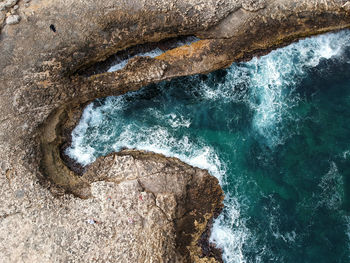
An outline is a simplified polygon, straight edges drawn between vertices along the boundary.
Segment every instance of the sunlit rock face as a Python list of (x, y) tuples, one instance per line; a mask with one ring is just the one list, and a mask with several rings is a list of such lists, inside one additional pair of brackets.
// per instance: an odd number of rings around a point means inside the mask
[[(25, 209), (35, 215), (14, 212), (3, 217), (0, 226), (1, 234), (12, 230), (12, 234), (6, 237), (2, 235), (1, 252), (3, 260), (7, 262), (30, 261), (44, 262), (67, 261), (91, 262), (96, 260), (102, 262), (201, 262), (202, 250), (197, 244), (208, 222), (222, 207), (223, 193), (216, 179), (203, 170), (191, 167), (175, 159), (168, 159), (159, 155), (134, 151), (125, 151), (116, 155), (110, 155), (96, 163), (87, 171), (85, 176), (94, 178), (95, 182), (91, 184), (91, 197), (86, 200), (67, 195), (58, 199), (47, 194), (44, 202), (40, 204), (40, 209), (32, 209), (29, 203)], [(27, 200), (26, 192), (19, 190), (15, 192), (17, 201)], [(41, 257), (44, 252), (45, 258)], [(76, 254), (80, 255), (78, 260)]]
[[(86, 261), (85, 255), (104, 263), (116, 244), (116, 235), (105, 235), (95, 231), (106, 226), (95, 221), (95, 215), (104, 213), (104, 202), (99, 199), (100, 188), (109, 189), (109, 182), (106, 178), (99, 182), (92, 176), (83, 176), (88, 169), (75, 170), (62, 159), (62, 152), (69, 145), (71, 132), (79, 120), (84, 105), (99, 97), (124, 94), (152, 83), (180, 76), (209, 72), (230, 65), (233, 61), (250, 59), (254, 54), (260, 54), (305, 36), (349, 27), (348, 1), (203, 1), (127, 1), (110, 0), (104, 1), (8, 1), (0, 1), (0, 101), (1, 111), (0, 134), (0, 187), (1, 191), (0, 220), (2, 229), (0, 239), (1, 258), (8, 262), (27, 261), (31, 262), (74, 261)], [(130, 59), (124, 68), (112, 73), (104, 73), (87, 77), (77, 74), (121, 51), (137, 45), (145, 44), (181, 36), (193, 36), (201, 39), (191, 44), (171, 49), (157, 57), (137, 57)], [(195, 250), (182, 251), (175, 245), (175, 253), (192, 257)], [(169, 235), (169, 249), (172, 245), (175, 237)], [(215, 202), (215, 195), (206, 194), (211, 198), (208, 202)], [(121, 262), (115, 253), (112, 261)], [(182, 230), (175, 225), (175, 231)], [(139, 191), (135, 182), (135, 192)], [(114, 227), (114, 220), (109, 226)], [(134, 246), (131, 251), (138, 251)], [(130, 242), (129, 247), (136, 245)]]

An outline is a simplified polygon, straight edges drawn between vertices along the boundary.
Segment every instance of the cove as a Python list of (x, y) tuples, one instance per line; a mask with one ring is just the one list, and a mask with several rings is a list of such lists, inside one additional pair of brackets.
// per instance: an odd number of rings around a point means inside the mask
[(98, 157), (125, 147), (152, 151), (179, 158), (192, 165), (204, 168), (219, 179), (226, 196), (224, 210), (214, 224), (211, 241), (223, 250), (224, 262), (349, 262), (350, 256), (350, 31), (339, 32), (306, 39), (274, 51), (267, 55), (244, 63), (234, 63), (230, 68), (203, 75), (175, 79), (171, 81), (148, 86), (136, 92), (117, 97), (109, 97), (97, 100), (87, 106), (79, 123), (72, 133), (72, 145), (65, 153), (83, 165), (88, 165)]

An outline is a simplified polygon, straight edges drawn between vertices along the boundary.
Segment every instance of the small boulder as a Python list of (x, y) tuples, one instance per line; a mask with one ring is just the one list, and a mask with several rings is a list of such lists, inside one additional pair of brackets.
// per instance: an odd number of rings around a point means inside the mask
[(266, 1), (264, 0), (247, 0), (242, 2), (242, 8), (247, 11), (254, 12), (255, 12), (266, 7)]
[(6, 1), (0, 1), (0, 11), (2, 11), (6, 9), (10, 8), (16, 5), (18, 1), (19, 0), (8, 0)]
[(6, 20), (6, 24), (11, 25), (16, 24), (20, 22), (20, 16), (18, 15), (11, 15), (9, 16), (8, 16)]
[(350, 1), (347, 1), (342, 7), (345, 11), (350, 12)]

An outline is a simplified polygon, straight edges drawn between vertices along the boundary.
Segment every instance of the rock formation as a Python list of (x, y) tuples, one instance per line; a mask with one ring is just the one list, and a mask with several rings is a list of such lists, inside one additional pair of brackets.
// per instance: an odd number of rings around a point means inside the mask
[[(62, 159), (61, 150), (69, 140), (69, 133), (79, 119), (83, 106), (97, 97), (122, 94), (139, 88), (150, 83), (186, 75), (209, 72), (229, 65), (234, 61), (245, 60), (306, 36), (350, 27), (350, 1), (338, 0), (204, 0), (158, 0), (52, 1), (34, 0), (30, 1), (0, 0), (0, 99), (1, 111), (0, 134), (0, 184), (1, 194), (0, 217), (0, 258), (7, 262), (159, 262), (187, 262), (214, 261), (215, 249), (202, 249), (199, 240), (209, 221), (221, 208), (222, 193), (216, 180), (200, 169), (190, 167), (175, 159), (169, 159), (151, 153), (127, 151), (101, 158), (80, 175), (70, 169)], [(80, 73), (112, 55), (133, 46), (191, 34), (202, 40), (192, 44), (172, 49), (153, 59), (136, 57), (130, 60), (126, 67), (116, 72), (86, 76)], [(202, 199), (204, 191), (207, 199)]]
[[(209, 220), (221, 208), (223, 196), (222, 191), (216, 179), (203, 170), (186, 165), (176, 159), (163, 157), (159, 155), (133, 151), (123, 151), (100, 159), (90, 167), (84, 176), (91, 177), (91, 197), (86, 200), (67, 195), (59, 198), (39, 189), (42, 200), (33, 204), (29, 191), (36, 187), (26, 186), (30, 189), (15, 190), (16, 199), (26, 203), (23, 212), (16, 211), (2, 216), (0, 227), (0, 233), (12, 233), (7, 236), (2, 235), (0, 250), (3, 262), (160, 262), (186, 262), (190, 261), (200, 262), (202, 253), (197, 243)], [(8, 188), (4, 191), (12, 191)]]

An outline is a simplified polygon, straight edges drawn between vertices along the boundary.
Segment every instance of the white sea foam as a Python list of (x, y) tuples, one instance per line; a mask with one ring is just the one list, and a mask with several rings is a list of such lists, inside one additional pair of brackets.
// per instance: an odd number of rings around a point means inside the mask
[(119, 70), (125, 67), (129, 60), (130, 59), (127, 59), (123, 60), (120, 62), (116, 64), (115, 64), (108, 69), (107, 72), (114, 72)]
[(133, 125), (128, 125), (123, 131), (112, 147), (117, 151), (123, 147), (146, 150), (163, 154), (166, 156), (176, 157), (189, 164), (207, 170), (221, 180), (224, 173), (224, 167), (219, 158), (212, 147), (204, 145), (199, 142), (195, 144), (186, 136), (182, 136), (182, 138), (175, 138), (169, 133), (167, 129), (159, 126), (149, 127), (137, 127)]
[(154, 116), (156, 118), (163, 121), (163, 123), (167, 123), (170, 126), (175, 129), (182, 127), (185, 128), (189, 128), (191, 124), (191, 120), (190, 118), (183, 115), (178, 112), (172, 112), (168, 114), (165, 114), (163, 113), (159, 110), (155, 108), (149, 108), (148, 110), (149, 114)]
[(350, 46), (350, 35), (348, 31), (343, 31), (336, 33), (331, 33), (310, 38), (305, 39), (281, 49), (276, 50), (267, 55), (260, 58), (254, 58), (249, 62), (241, 64), (233, 64), (228, 71), (225, 83), (219, 85), (214, 89), (209, 85), (203, 82), (201, 91), (203, 96), (209, 100), (232, 101), (240, 101), (245, 103), (251, 107), (255, 112), (255, 114), (252, 125), (255, 130), (266, 139), (268, 146), (273, 147), (284, 142), (289, 133), (284, 131), (282, 125), (282, 121), (286, 121), (289, 118), (295, 118), (295, 116), (289, 116), (290, 109), (298, 105), (301, 98), (294, 93), (293, 87), (303, 79), (308, 69), (315, 67), (323, 60), (331, 59), (335, 57), (339, 58), (345, 48)]
[(172, 128), (186, 127), (187, 129), (191, 124), (191, 120), (179, 114), (172, 113), (167, 115), (164, 117), (168, 118), (168, 121)]
[(217, 247), (223, 249), (223, 258), (225, 262), (245, 263), (246, 261), (243, 251), (243, 247), (247, 242), (247, 240), (253, 241), (252, 236), (249, 230), (246, 226), (246, 219), (241, 216), (240, 211), (240, 204), (236, 198), (226, 195), (224, 205), (225, 203), (225, 211), (214, 221), (210, 242), (215, 243)]
[(344, 197), (344, 184), (342, 175), (340, 174), (336, 165), (334, 162), (331, 162), (329, 171), (321, 178), (321, 182), (318, 184), (321, 189), (320, 200), (316, 206), (325, 206), (329, 209), (338, 209), (342, 205)]
[(281, 231), (279, 226), (280, 224), (281, 219), (281, 215), (279, 214), (280, 208), (279, 204), (274, 204), (273, 206), (272, 213), (269, 214), (269, 229), (275, 239), (280, 239), (284, 241), (286, 243), (294, 243), (297, 236), (295, 230), (287, 231), (289, 232), (283, 231)]
[[(348, 215), (343, 217), (345, 218), (344, 219), (347, 230), (346, 234), (348, 242), (347, 241), (348, 251), (350, 251), (350, 216)], [(350, 252), (349, 254), (349, 261), (350, 259)]]
[[(227, 77), (228, 81), (221, 85), (215, 90), (211, 89), (208, 85), (203, 85), (202, 89), (204, 94), (208, 99), (235, 100), (247, 102), (255, 111), (255, 115), (253, 121), (253, 127), (262, 135), (266, 138), (270, 146), (272, 147), (283, 142), (285, 136), (278, 124), (288, 116), (288, 109), (297, 105), (300, 98), (291, 95), (293, 91), (286, 89), (298, 83), (305, 74), (306, 67), (315, 67), (324, 59), (329, 59), (336, 56), (340, 56), (344, 48), (350, 46), (350, 33), (342, 31), (337, 33), (328, 34), (300, 41), (285, 48), (271, 52), (270, 54), (259, 59), (254, 59), (243, 66), (235, 64), (230, 68)], [(249, 231), (245, 226), (243, 221), (238, 228), (229, 226), (226, 219), (220, 216), (215, 222), (211, 239), (221, 248), (224, 250), (224, 261), (232, 263), (241, 262), (245, 262), (242, 252), (242, 245), (250, 238)], [(339, 194), (339, 189), (334, 189), (330, 197), (322, 200), (328, 200), (326, 205), (333, 208), (339, 205), (339, 201), (342, 197)], [(327, 182), (341, 178), (332, 165), (329, 172), (324, 178), (321, 187), (327, 187)], [(276, 231), (276, 238), (281, 238), (287, 242), (294, 242), (296, 235), (294, 231), (282, 234)], [(236, 215), (240, 208), (236, 206), (231, 210), (235, 212), (229, 218), (232, 222), (239, 222), (239, 216)], [(239, 88), (244, 83), (249, 83), (250, 94), (248, 95), (243, 91), (243, 95)], [(225, 202), (226, 206), (232, 204), (229, 202)]]
[(89, 104), (84, 110), (82, 117), (79, 123), (75, 128), (72, 133), (72, 146), (66, 149), (66, 154), (83, 165), (86, 165), (92, 162), (94, 158), (95, 149), (90, 146), (91, 145), (86, 144), (84, 135), (85, 135), (88, 129), (92, 122), (96, 123), (99, 118), (97, 113), (93, 110), (93, 105)]
[(350, 45), (349, 34), (342, 32), (337, 33), (328, 34), (302, 40), (286, 47), (272, 52), (268, 55), (254, 61), (248, 62), (257, 69), (252, 74), (250, 87), (253, 94), (254, 99), (258, 98), (259, 103), (251, 103), (256, 111), (253, 125), (260, 134), (264, 136), (272, 147), (283, 142), (286, 133), (281, 128), (280, 124), (288, 118), (289, 109), (296, 106), (300, 100), (293, 92), (293, 86), (302, 80), (306, 74), (306, 70), (317, 66), (323, 60), (330, 59), (341, 54), (344, 48)]

